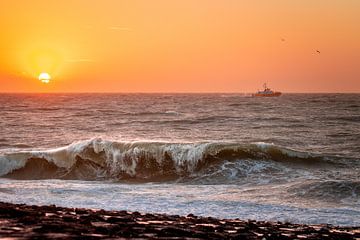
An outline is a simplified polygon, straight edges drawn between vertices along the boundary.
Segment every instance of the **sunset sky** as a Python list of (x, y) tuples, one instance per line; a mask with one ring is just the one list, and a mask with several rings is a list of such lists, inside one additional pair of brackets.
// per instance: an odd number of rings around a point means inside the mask
[[(360, 92), (360, 0), (276, 0), (272, 1), (256, 0), (246, 1), (236, 0), (118, 0), (0, 0), (0, 92), (253, 92), (260, 88), (264, 82), (276, 90), (287, 92)], [(37, 78), (42, 72), (51, 74), (52, 79), (47, 85)]]

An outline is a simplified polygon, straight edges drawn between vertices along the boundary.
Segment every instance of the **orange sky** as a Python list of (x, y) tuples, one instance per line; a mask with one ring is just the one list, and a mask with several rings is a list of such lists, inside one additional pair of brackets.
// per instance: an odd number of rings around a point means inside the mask
[[(234, 0), (101, 0), (0, 0), (0, 92), (255, 92), (266, 81), (270, 87), (285, 92), (360, 92), (360, 0), (276, 0), (272, 1), (254, 0), (250, 1)], [(48, 72), (53, 78), (49, 84), (41, 83), (37, 78), (41, 72)]]

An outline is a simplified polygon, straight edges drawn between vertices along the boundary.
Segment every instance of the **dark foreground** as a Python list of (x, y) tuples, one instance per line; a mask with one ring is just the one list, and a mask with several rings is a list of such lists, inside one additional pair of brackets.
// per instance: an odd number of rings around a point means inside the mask
[(235, 220), (224, 220), (212, 218), (197, 217), (191, 214), (185, 217), (175, 215), (149, 214), (142, 214), (137, 212), (113, 211), (58, 207), (54, 206), (34, 206), (5, 203), (0, 203), (0, 238), (23, 239), (103, 239), (115, 238), (170, 239), (342, 239), (360, 239), (360, 227), (336, 227), (329, 225), (307, 225), (273, 222), (263, 222)]

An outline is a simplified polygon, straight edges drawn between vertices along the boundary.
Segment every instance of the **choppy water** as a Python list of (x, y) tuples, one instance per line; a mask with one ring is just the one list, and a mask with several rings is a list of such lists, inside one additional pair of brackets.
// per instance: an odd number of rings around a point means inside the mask
[(7, 94), (0, 94), (0, 177), (0, 200), (33, 204), (52, 204), (71, 206), (179, 214), (191, 213), (208, 216), (264, 220), (279, 220), (306, 223), (328, 223), (344, 225), (360, 225), (360, 94), (286, 94), (278, 98), (255, 98), (239, 94)]

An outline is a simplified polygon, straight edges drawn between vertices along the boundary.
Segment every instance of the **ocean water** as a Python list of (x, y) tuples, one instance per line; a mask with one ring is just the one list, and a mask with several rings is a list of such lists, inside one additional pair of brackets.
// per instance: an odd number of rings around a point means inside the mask
[(0, 94), (0, 201), (33, 204), (53, 204), (70, 207), (81, 207), (175, 214), (192, 214), (215, 217), (281, 221), (300, 223), (328, 223), (338, 225), (360, 225), (360, 94), (286, 94), (277, 98), (254, 98), (244, 94)]

